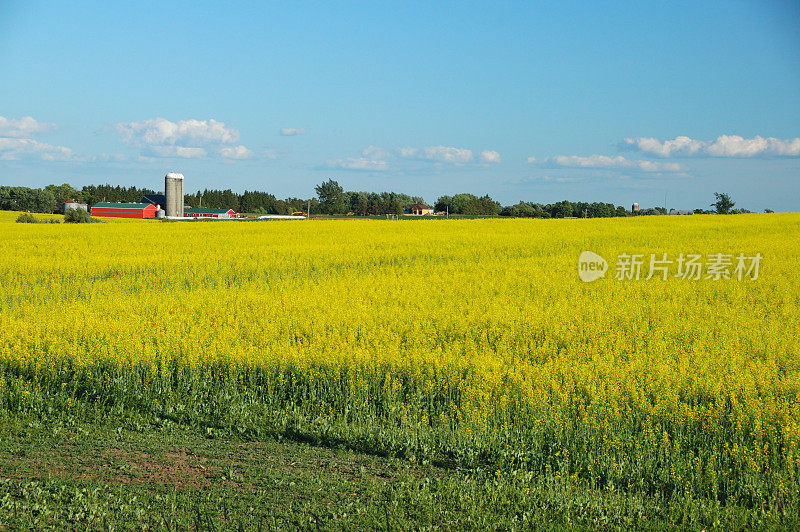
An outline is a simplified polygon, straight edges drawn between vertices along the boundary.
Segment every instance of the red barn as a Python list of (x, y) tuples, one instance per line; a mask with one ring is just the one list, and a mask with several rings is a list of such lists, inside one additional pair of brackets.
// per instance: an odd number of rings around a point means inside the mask
[(121, 203), (101, 202), (92, 206), (91, 212), (92, 216), (107, 217), (136, 218), (138, 219), (154, 218), (156, 214), (156, 205), (151, 203)]

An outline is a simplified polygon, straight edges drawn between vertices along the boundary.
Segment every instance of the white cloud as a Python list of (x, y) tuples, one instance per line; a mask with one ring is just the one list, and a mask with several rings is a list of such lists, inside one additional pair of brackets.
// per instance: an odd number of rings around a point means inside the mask
[(151, 146), (146, 148), (145, 153), (147, 155), (155, 157), (168, 158), (206, 158), (207, 152), (204, 148), (179, 146)]
[(471, 162), (474, 158), (471, 150), (460, 148), (441, 146), (431, 146), (422, 148), (414, 148), (408, 147), (399, 149), (398, 153), (401, 158), (422, 160), (443, 163), (447, 163), (459, 165)]
[(55, 124), (39, 122), (30, 116), (17, 119), (11, 119), (0, 116), (0, 137), (24, 138), (28, 138), (35, 134), (55, 129)]
[[(322, 168), (335, 168), (353, 170), (362, 170), (381, 171), (393, 168), (402, 169), (402, 160), (430, 162), (438, 164), (449, 164), (460, 166), (476, 162), (472, 150), (460, 148), (441, 146), (432, 146), (420, 148), (414, 147), (403, 147), (391, 150), (375, 146), (370, 146), (361, 151), (361, 157), (352, 157), (327, 161)], [(480, 155), (480, 161), (485, 164), (492, 164), (501, 162), (501, 157), (498, 152), (491, 150), (483, 150)]]
[(358, 158), (351, 158), (332, 160), (327, 161), (325, 166), (328, 168), (351, 170), (372, 171), (383, 171), (388, 169), (388, 163), (383, 160), (372, 159), (365, 157)]
[(763, 156), (772, 156), (795, 157), (800, 156), (800, 138), (786, 139), (779, 139), (772, 137), (766, 138), (759, 136), (747, 139), (737, 135), (722, 135), (713, 141), (705, 141), (697, 140), (684, 136), (679, 136), (672, 140), (660, 141), (654, 138), (645, 137), (629, 138), (624, 139), (620, 146), (625, 149), (630, 149), (663, 157), (685, 156), (730, 157), (741, 158)]
[(800, 156), (800, 138), (788, 139), (783, 140), (771, 137), (765, 138), (759, 136), (749, 139), (734, 135), (721, 135), (706, 149), (709, 155), (717, 157), (751, 157), (761, 155), (784, 156)]
[(485, 150), (481, 152), (481, 160), (486, 163), (501, 163), (501, 158), (500, 154), (496, 151), (492, 150)]
[(88, 159), (89, 161), (94, 162), (123, 162), (128, 160), (127, 156), (119, 153), (115, 154), (101, 153), (103, 154), (93, 156)]
[(579, 156), (574, 155), (568, 156), (560, 155), (539, 161), (532, 157), (527, 160), (530, 162), (540, 162), (541, 164), (559, 167), (600, 169), (607, 168), (612, 168), (632, 169), (647, 172), (682, 172), (686, 169), (678, 163), (664, 163), (642, 160), (631, 160), (621, 156), (616, 156), (612, 157), (603, 155)]
[(507, 181), (508, 184), (517, 185), (523, 184), (544, 182), (549, 183), (551, 182), (556, 183), (565, 183), (582, 182), (588, 179), (584, 176), (579, 177), (573, 176), (568, 177), (562, 176), (549, 176), (545, 175), (543, 176), (532, 176), (518, 179), (514, 179)]
[(280, 135), (285, 136), (292, 136), (303, 135), (306, 131), (305, 127), (301, 128), (280, 128)]
[(587, 157), (581, 156), (561, 156), (550, 157), (547, 161), (557, 166), (592, 168), (602, 168), (624, 166), (627, 161), (624, 157), (619, 156), (615, 157), (611, 157), (600, 155), (592, 155)]
[(37, 121), (31, 117), (25, 117), (18, 119), (11, 119), (0, 116), (0, 160), (40, 159), (46, 161), (63, 161), (76, 159), (71, 149), (63, 146), (55, 146), (30, 138), (35, 134), (55, 129), (56, 125)]
[(213, 144), (233, 144), (239, 139), (239, 132), (235, 129), (227, 127), (224, 123), (211, 119), (202, 121), (194, 119), (172, 122), (161, 117), (138, 122), (120, 123), (116, 124), (116, 128), (124, 142), (133, 145), (177, 145), (198, 147)]
[(220, 149), (219, 152), (222, 157), (232, 159), (244, 159), (251, 158), (254, 156), (253, 152), (244, 146), (240, 145), (238, 146), (227, 146)]
[(662, 163), (650, 161), (631, 161), (642, 170), (650, 172), (682, 172), (687, 169), (678, 163)]
[(654, 138), (641, 137), (624, 139), (622, 146), (624, 148), (630, 148), (647, 153), (651, 153), (663, 157), (668, 157), (672, 155), (694, 155), (701, 151), (704, 147), (704, 143), (685, 136), (679, 136), (672, 140), (668, 140), (663, 143)]
[(419, 149), (417, 148), (405, 147), (407, 148), (399, 148), (398, 153), (399, 157), (404, 158), (416, 158)]
[(73, 158), (73, 153), (71, 149), (61, 146), (55, 146), (32, 139), (22, 138), (6, 138), (0, 137), (0, 160), (17, 160), (25, 158), (37, 158), (47, 161), (65, 161)]
[(390, 166), (388, 160), (394, 157), (391, 152), (382, 148), (374, 146), (370, 146), (361, 151), (361, 157), (351, 157), (326, 161), (324, 168), (363, 171), (383, 171), (388, 170)]
[(177, 158), (204, 158), (210, 155), (231, 159), (245, 159), (254, 157), (254, 153), (245, 146), (235, 144), (241, 136), (237, 130), (213, 119), (205, 120), (190, 119), (174, 122), (158, 117), (137, 122), (118, 123), (115, 127), (122, 141), (127, 144), (142, 149), (143, 155), (150, 157)]
[(385, 160), (391, 158), (392, 156), (391, 152), (382, 148), (374, 146), (370, 146), (365, 149), (361, 152), (362, 157), (363, 157), (375, 160)]

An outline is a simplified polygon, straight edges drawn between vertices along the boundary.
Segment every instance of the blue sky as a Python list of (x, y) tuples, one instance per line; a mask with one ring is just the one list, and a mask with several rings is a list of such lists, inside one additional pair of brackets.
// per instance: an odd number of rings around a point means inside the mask
[(392, 190), (422, 196), (428, 201), (457, 192), (488, 193), (501, 202), (579, 200), (662, 205), (684, 209), (708, 206), (715, 191), (729, 192), (740, 207), (800, 211), (800, 3), (793, 1), (718, 2), (130, 2), (48, 2), (7, 0), (0, 3), (0, 184), (37, 186), (66, 182), (77, 185), (106, 183), (160, 188), (167, 170), (183, 171), (188, 189), (208, 188), (259, 189), (281, 196), (312, 196), (314, 184), (333, 177), (349, 190)]

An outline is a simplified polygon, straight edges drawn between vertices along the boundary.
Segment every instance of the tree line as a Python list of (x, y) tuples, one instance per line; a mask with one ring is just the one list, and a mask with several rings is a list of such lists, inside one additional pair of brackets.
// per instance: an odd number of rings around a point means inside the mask
[[(293, 197), (279, 199), (274, 195), (266, 192), (245, 190), (242, 194), (228, 189), (223, 190), (207, 189), (184, 195), (185, 204), (194, 207), (233, 209), (238, 212), (258, 214), (288, 214), (307, 211), (310, 206), (313, 214), (344, 215), (349, 214), (361, 216), (394, 214), (401, 215), (415, 204), (426, 204), (422, 197), (393, 192), (346, 191), (336, 180), (329, 179), (315, 187), (316, 197), (304, 199)], [(456, 215), (543, 218), (557, 218), (584, 217), (591, 218), (628, 216), (629, 212), (625, 207), (603, 202), (572, 202), (567, 200), (546, 204), (521, 201), (515, 205), (503, 206), (488, 195), (478, 196), (468, 193), (440, 196), (432, 207), (434, 211)], [(87, 185), (78, 190), (67, 184), (37, 188), (0, 186), (0, 210), (46, 213), (60, 212), (63, 203), (72, 199), (91, 205), (101, 202), (140, 202), (145, 195), (155, 194), (154, 189), (105, 185)], [(695, 209), (695, 213), (717, 212), (721, 214), (747, 212), (743, 209), (731, 210), (734, 204), (729, 195), (716, 193), (715, 211)], [(640, 210), (639, 215), (651, 215), (668, 214), (662, 206)]]
[(0, 210), (46, 213), (60, 212), (64, 203), (72, 199), (91, 205), (102, 201), (119, 202), (139, 202), (144, 195), (156, 193), (152, 190), (133, 187), (125, 187), (106, 185), (97, 186), (93, 185), (84, 186), (81, 190), (76, 190), (70, 184), (55, 185), (51, 184), (43, 188), (0, 186)]
[[(564, 201), (553, 204), (545, 204), (522, 202), (516, 205), (504, 207), (488, 195), (478, 196), (468, 193), (440, 196), (433, 205), (434, 211), (456, 215), (553, 218), (574, 217), (601, 217), (624, 216), (628, 214), (626, 208), (608, 203), (589, 203)], [(413, 204), (425, 204), (424, 200), (420, 197), (390, 192), (381, 193), (346, 191), (335, 180), (328, 180), (315, 188), (319, 202), (319, 212), (326, 214), (345, 214), (366, 215), (401, 214)]]

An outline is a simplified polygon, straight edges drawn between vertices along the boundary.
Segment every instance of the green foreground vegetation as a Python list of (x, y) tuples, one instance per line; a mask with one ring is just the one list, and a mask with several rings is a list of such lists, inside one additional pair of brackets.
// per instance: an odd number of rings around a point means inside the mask
[[(542, 528), (732, 529), (795, 528), (800, 525), (798, 504), (761, 507), (685, 497), (663, 485), (660, 491), (577, 485), (559, 471), (559, 460), (540, 447), (541, 468), (519, 467), (499, 453), (485, 452), (471, 458), (447, 450), (448, 428), (392, 427), (380, 412), (380, 398), (348, 397), (346, 381), (339, 390), (323, 389), (287, 369), (281, 376), (218, 365), (199, 370), (175, 365), (159, 376), (146, 367), (122, 368), (105, 365), (76, 370), (67, 363), (46, 373), (8, 364), (0, 369), (0, 530), (39, 529), (153, 530), (294, 529), (519, 529)], [(316, 400), (322, 395), (343, 395), (333, 414), (321, 418)], [(365, 400), (359, 412), (337, 407)], [(281, 390), (273, 386), (278, 376), (288, 384)]]

